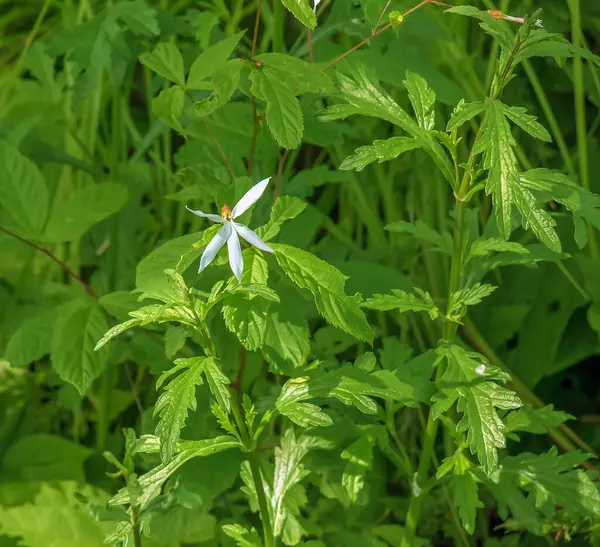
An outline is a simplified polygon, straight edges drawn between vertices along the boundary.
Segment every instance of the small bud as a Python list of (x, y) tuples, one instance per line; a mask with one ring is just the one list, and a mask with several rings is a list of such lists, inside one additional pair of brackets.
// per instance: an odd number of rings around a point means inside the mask
[(389, 21), (391, 25), (394, 30), (398, 30), (404, 19), (404, 17), (400, 11), (392, 11), (389, 15)]

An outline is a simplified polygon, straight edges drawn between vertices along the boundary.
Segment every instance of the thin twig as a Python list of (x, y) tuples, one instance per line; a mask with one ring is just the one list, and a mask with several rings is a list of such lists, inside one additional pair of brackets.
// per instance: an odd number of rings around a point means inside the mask
[[(335, 59), (320, 70), (324, 72), (355, 51), (359, 49), (364, 45), (390, 28), (393, 24), (389, 23), (377, 31), (376, 30), (369, 36), (361, 42)], [(402, 15), (404, 18), (427, 4), (432, 4), (451, 8), (455, 6), (434, 0), (423, 0), (417, 5), (403, 13)], [(378, 26), (385, 10), (384, 10), (376, 26)]]
[[(247, 168), (246, 172), (247, 176), (250, 176), (253, 167), (259, 127), (259, 120), (256, 99), (252, 94), (251, 100), (253, 119), (253, 129), (248, 158)], [(260, 21), (262, 6), (262, 0), (258, 0), (254, 29), (252, 44), (251, 57), (253, 58), (256, 54)]]
[(308, 29), (307, 32), (307, 37), (309, 52), (309, 60), (311, 64), (314, 64), (314, 50), (313, 41), (312, 30)]
[(236, 178), (235, 174), (228, 160), (226, 155), (214, 133), (210, 127), (205, 117), (202, 117), (202, 119), (211, 139), (217, 148), (223, 160), (232, 179)]
[(27, 245), (41, 252), (53, 260), (57, 264), (70, 276), (82, 285), (82, 286), (90, 296), (97, 300), (99, 297), (93, 290), (91, 286), (86, 283), (83, 279), (72, 270), (63, 262), (48, 250), (28, 240), (1, 226), (0, 227), (0, 231), (1, 231)]
[(278, 197), (280, 192), (283, 173), (285, 162), (289, 153), (289, 150), (285, 149), (285, 151), (280, 155), (275, 185), (273, 201), (274, 203)]
[(376, 31), (378, 28), (384, 16), (392, 1), (393, 0), (388, 0), (388, 1), (385, 6), (381, 13), (375, 26), (373, 30)]

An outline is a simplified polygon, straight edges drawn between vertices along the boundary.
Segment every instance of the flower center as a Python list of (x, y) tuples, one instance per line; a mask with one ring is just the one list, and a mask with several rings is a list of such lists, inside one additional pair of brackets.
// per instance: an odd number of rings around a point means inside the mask
[(226, 220), (231, 220), (231, 216), (232, 212), (231, 208), (226, 204), (225, 203), (221, 210), (221, 216)]

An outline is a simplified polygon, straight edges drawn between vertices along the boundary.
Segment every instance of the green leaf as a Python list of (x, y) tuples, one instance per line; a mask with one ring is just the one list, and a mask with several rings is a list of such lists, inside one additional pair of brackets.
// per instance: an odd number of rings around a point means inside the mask
[[(195, 233), (185, 235), (168, 241), (153, 251), (138, 263), (136, 271), (136, 289), (149, 297), (169, 302), (178, 302), (179, 298), (177, 293), (172, 284), (164, 273), (167, 269), (175, 267), (184, 254), (193, 246), (193, 253), (186, 257), (187, 266), (200, 255), (202, 244), (206, 245), (208, 242), (202, 234)], [(210, 239), (214, 234), (214, 230), (209, 235)], [(186, 269), (181, 267), (180, 271)]]
[(481, 137), (475, 144), (473, 152), (478, 153), (484, 152), (484, 168), (488, 170), (488, 179), (486, 185), (486, 192), (492, 195), (498, 228), (503, 238), (508, 239), (512, 230), (512, 207), (515, 200), (514, 193), (518, 183), (518, 177), (517, 162), (514, 151), (515, 142), (508, 123), (504, 115), (504, 111), (499, 101), (487, 99), (485, 103), (485, 116), (481, 128)]
[[(2, 535), (18, 538), (18, 544), (28, 547), (96, 547), (103, 545), (104, 539), (111, 527), (111, 523), (99, 522), (90, 514), (89, 504), (105, 505), (107, 496), (105, 492), (85, 484), (78, 484), (74, 482), (41, 483), (39, 491), (35, 493), (35, 498), (21, 505), (0, 508), (0, 520), (2, 524)], [(16, 545), (17, 541), (9, 543)]]
[(92, 454), (91, 450), (81, 445), (58, 436), (46, 434), (34, 434), (21, 437), (8, 447), (3, 458), (2, 473), (5, 479), (13, 481), (61, 481), (70, 480), (80, 482), (85, 481), (84, 461)]
[(452, 499), (458, 510), (459, 516), (466, 530), (469, 534), (473, 534), (475, 530), (477, 510), (485, 506), (478, 498), (478, 488), (476, 480), (471, 473), (467, 472), (462, 474), (455, 474), (451, 476), (449, 486), (452, 495)]
[[(176, 448), (176, 453), (168, 463), (163, 463), (140, 477), (139, 482), (141, 493), (136, 500), (142, 509), (152, 500), (160, 494), (162, 486), (183, 464), (194, 458), (208, 456), (233, 448), (240, 447), (239, 441), (232, 436), (220, 436), (213, 439), (194, 441), (180, 441)], [(127, 488), (123, 488), (110, 500), (109, 506), (115, 506), (130, 504), (130, 493)]]
[(212, 75), (212, 82), (206, 87), (210, 87), (213, 93), (210, 97), (195, 102), (193, 106), (197, 114), (202, 117), (209, 115), (228, 103), (239, 86), (242, 69), (244, 68), (244, 61), (240, 59), (234, 59), (229, 61)]
[(280, 446), (275, 448), (275, 465), (272, 494), (270, 499), (273, 518), (273, 525), (275, 537), (281, 537), (289, 513), (286, 506), (286, 497), (292, 488), (299, 483), (309, 473), (300, 462), (314, 445), (313, 438), (303, 436), (296, 439), (293, 429), (289, 427), (281, 438)]
[(510, 120), (526, 132), (535, 138), (547, 142), (552, 142), (552, 138), (547, 130), (538, 122), (536, 117), (528, 114), (525, 108), (501, 104), (505, 114)]
[(476, 455), (488, 475), (498, 467), (498, 456), (497, 449), (505, 446), (504, 426), (495, 409), (508, 410), (520, 407), (521, 403), (516, 394), (496, 382), (505, 382), (508, 377), (498, 369), (488, 364), (481, 355), (466, 352), (462, 347), (453, 345), (439, 347), (437, 352), (447, 358), (447, 367), (439, 382), (440, 392), (434, 397), (435, 403), (432, 411), (436, 417), (447, 410), (458, 400), (457, 409), (464, 414), (457, 427), (458, 431), (466, 431), (471, 453)]
[(134, 1), (120, 2), (111, 6), (113, 13), (123, 21), (131, 31), (138, 35), (149, 36), (156, 36), (160, 34), (160, 30), (157, 18), (157, 11), (152, 7), (148, 6), (146, 2), (142, 0), (132, 0)]
[(172, 359), (185, 345), (186, 341), (190, 334), (185, 327), (168, 327), (165, 333), (165, 354), (168, 359)]
[(342, 484), (349, 498), (352, 503), (359, 503), (360, 499), (360, 494), (363, 490), (365, 486), (365, 477), (367, 472), (371, 469), (373, 457), (373, 441), (369, 436), (363, 435), (341, 453), (342, 459), (348, 460), (342, 475)]
[(185, 100), (183, 88), (176, 86), (172, 86), (162, 90), (158, 96), (152, 100), (152, 111), (153, 115), (170, 127), (185, 137), (186, 133), (180, 122), (180, 119), (183, 113)]
[(458, 316), (458, 320), (460, 320), (466, 311), (466, 307), (478, 304), (486, 297), (490, 295), (497, 287), (487, 284), (478, 283), (472, 286), (455, 292), (451, 295), (450, 304), (448, 312), (449, 317)]
[(540, 192), (545, 200), (553, 199), (562, 204), (574, 214), (589, 222), (598, 229), (600, 229), (600, 196), (589, 191), (570, 180), (568, 176), (558, 172), (545, 169), (534, 169), (521, 174), (519, 183), (529, 189)]
[(528, 249), (521, 244), (516, 242), (511, 242), (501, 238), (485, 238), (481, 237), (472, 242), (469, 251), (466, 262), (469, 262), (472, 258), (487, 256), (493, 253), (501, 253), (503, 252), (519, 254), (528, 254)]
[(263, 547), (263, 544), (255, 528), (253, 528), (249, 531), (239, 524), (222, 525), (223, 532), (236, 541), (238, 547)]
[(524, 43), (515, 56), (514, 62), (515, 66), (523, 61), (532, 57), (543, 57), (570, 58), (579, 56), (592, 62), (597, 66), (600, 66), (600, 57), (594, 54), (587, 49), (573, 45), (561, 34), (549, 33), (541, 28), (531, 33), (527, 41)]
[(304, 364), (310, 352), (310, 335), (307, 322), (303, 319), (284, 320), (282, 316), (284, 308), (280, 306), (272, 306), (267, 315), (267, 320), (264, 344), (262, 348), (263, 354), (271, 366), (278, 372), (289, 371), (299, 367)]
[(270, 241), (278, 234), (283, 224), (288, 220), (295, 218), (303, 212), (308, 204), (294, 196), (284, 196), (277, 198), (271, 210), (271, 215), (268, 223), (258, 228), (256, 232), (263, 241)]
[(403, 83), (406, 88), (419, 125), (422, 129), (428, 131), (434, 129), (435, 121), (435, 112), (434, 107), (436, 95), (434, 91), (429, 86), (426, 80), (417, 74), (407, 71), (406, 78)]
[(54, 337), (51, 355), (53, 367), (61, 379), (74, 385), (82, 396), (86, 393), (94, 380), (99, 377), (108, 364), (108, 354), (107, 350), (94, 351), (95, 342), (109, 329), (104, 312), (97, 302), (91, 301), (86, 305), (78, 309), (64, 320), (58, 327)]
[(67, 242), (76, 240), (83, 236), (92, 226), (122, 209), (128, 198), (128, 191), (123, 184), (106, 182), (85, 187), (76, 191), (66, 199), (54, 206), (44, 232), (43, 240), (53, 243)]
[(412, 137), (420, 141), (424, 150), (429, 154), (447, 181), (453, 183), (455, 178), (454, 167), (444, 149), (431, 133), (423, 129), (387, 94), (379, 88), (363, 66), (350, 66), (351, 76), (338, 74), (338, 85), (342, 97), (346, 100), (348, 104), (330, 106), (320, 117), (322, 121), (327, 121), (346, 118), (351, 115), (360, 114), (379, 118), (397, 125)]
[(427, 312), (432, 320), (439, 318), (442, 314), (433, 301), (432, 297), (428, 292), (415, 288), (416, 295), (395, 289), (392, 290), (392, 294), (384, 295), (377, 294), (363, 302), (361, 306), (379, 311), (386, 311), (395, 310), (401, 313), (412, 311), (418, 312), (423, 311)]
[(275, 72), (264, 67), (251, 72), (250, 77), (252, 94), (258, 99), (266, 103), (266, 118), (268, 126), (278, 144), (283, 147), (289, 149), (297, 148), (301, 143), (304, 127), (303, 114), (298, 100), (287, 86), (285, 82), (280, 79)]
[(526, 229), (530, 227), (541, 242), (545, 244), (548, 248), (557, 253), (563, 252), (560, 240), (554, 228), (556, 223), (549, 213), (539, 207), (532, 193), (526, 188), (520, 185), (516, 185), (513, 190), (513, 198), (522, 216), (523, 221), (523, 225)]
[(205, 84), (204, 80), (212, 76), (218, 71), (223, 69), (239, 42), (245, 31), (243, 31), (228, 37), (209, 47), (198, 56), (193, 63), (188, 74), (187, 85), (188, 89), (204, 89)]
[[(574, 420), (575, 417), (565, 412), (554, 410), (553, 405), (549, 405), (539, 408), (532, 408), (531, 405), (527, 405), (507, 415), (505, 422), (505, 434), (509, 437), (511, 433), (521, 431), (536, 434), (543, 434), (552, 428), (558, 427), (567, 420)], [(512, 435), (513, 438), (519, 438), (515, 435)]]
[(154, 416), (160, 416), (156, 429), (156, 433), (160, 438), (160, 455), (163, 463), (169, 463), (175, 452), (176, 446), (188, 415), (188, 409), (196, 410), (196, 386), (202, 385), (202, 375), (207, 359), (203, 357), (195, 357), (184, 359), (179, 359), (175, 361), (176, 366), (162, 375), (157, 382), (157, 388), (161, 386), (173, 373), (181, 372), (166, 385), (165, 389), (158, 399), (154, 409)]
[(246, 290), (238, 288), (234, 296), (227, 298), (226, 302), (222, 309), (223, 316), (227, 329), (236, 335), (241, 344), (250, 351), (254, 351), (263, 346), (266, 335), (267, 318), (271, 302), (247, 291), (248, 287), (254, 284), (258, 287), (262, 286), (265, 290), (269, 290), (266, 284), (268, 277), (268, 267), (264, 258), (249, 248), (243, 252), (245, 267), (242, 277), (242, 284), (246, 285)]
[(323, 317), (333, 325), (339, 328), (361, 340), (371, 342), (373, 338), (373, 334), (364, 314), (359, 306), (360, 300), (359, 296), (350, 297), (345, 294), (344, 289), (346, 278), (340, 271), (306, 251), (282, 244), (271, 244), (275, 251), (275, 257), (287, 276), (301, 289), (307, 289), (313, 294), (317, 308)]
[(281, 0), (283, 4), (294, 16), (300, 22), (309, 29), (314, 29), (317, 25), (317, 21), (315, 12), (306, 0)]
[(145, 52), (140, 55), (139, 59), (141, 63), (160, 75), (184, 88), (185, 86), (185, 78), (183, 58), (177, 46), (169, 42), (164, 42), (156, 45), (152, 52)]
[(47, 187), (44, 179), (36, 165), (14, 147), (0, 139), (0, 203), (27, 236), (38, 240), (47, 218), (49, 200)]
[[(600, 494), (596, 485), (586, 473), (577, 467), (587, 459), (587, 455), (577, 451), (559, 455), (557, 450), (554, 446), (549, 452), (538, 455), (527, 453), (504, 458), (502, 465), (491, 478), (489, 486), (500, 505), (500, 517), (506, 520), (509, 510), (519, 525), (536, 534), (540, 534), (542, 530), (541, 522), (536, 513), (538, 509), (547, 520), (559, 511), (573, 518), (595, 517), (600, 509)], [(519, 490), (523, 489), (530, 494), (525, 498)]]
[(403, 153), (421, 147), (422, 143), (411, 137), (393, 137), (389, 139), (373, 141), (373, 145), (363, 146), (356, 149), (353, 155), (347, 157), (342, 163), (339, 168), (342, 170), (351, 170), (360, 171), (372, 162), (377, 161), (380, 163), (391, 160)]
[(252, 58), (255, 60), (263, 63), (265, 67), (274, 71), (281, 80), (283, 80), (290, 89), (296, 96), (306, 93), (330, 94), (335, 92), (335, 87), (329, 76), (325, 73), (317, 66), (296, 57), (279, 53), (265, 53)]
[(384, 227), (386, 230), (394, 232), (411, 234), (416, 238), (424, 241), (432, 245), (433, 249), (438, 250), (450, 256), (452, 255), (452, 238), (446, 231), (441, 234), (431, 228), (422, 221), (418, 220), (413, 223), (402, 221), (397, 221)]
[(456, 130), (469, 121), (483, 112), (485, 108), (484, 102), (478, 101), (467, 103), (466, 104), (462, 98), (461, 100), (454, 109), (446, 128), (446, 132), (451, 132)]
[(205, 360), (203, 371), (210, 390), (221, 409), (228, 413), (231, 411), (231, 397), (229, 388), (230, 380), (221, 370), (217, 361), (213, 357)]

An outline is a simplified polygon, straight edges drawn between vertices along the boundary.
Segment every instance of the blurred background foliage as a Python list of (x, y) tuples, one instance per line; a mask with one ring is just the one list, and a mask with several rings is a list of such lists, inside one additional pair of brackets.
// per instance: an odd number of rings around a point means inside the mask
[[(164, 82), (136, 60), (154, 42), (176, 40), (188, 66), (201, 50), (225, 36), (245, 29), (237, 56), (250, 56), (256, 0), (152, 0), (147, 3), (158, 12), (159, 36), (143, 32), (151, 22), (141, 13), (124, 12), (114, 21), (103, 20), (103, 11), (119, 4), (118, 0), (0, 0), (0, 134), (39, 166), (48, 185), (51, 215), (63, 218), (86, 202), (68, 202), (73, 191), (102, 180), (126, 185), (128, 196), (111, 195), (117, 214), (91, 219), (64, 236), (59, 221), (52, 243), (44, 247), (83, 280), (81, 284), (45, 254), (14, 237), (14, 211), (0, 209), (0, 365), (0, 531), (25, 535), (27, 545), (100, 545), (107, 529), (88, 515), (72, 483), (88, 483), (88, 498), (101, 501), (120, 484), (107, 477), (101, 451), (123, 452), (122, 427), (152, 432), (152, 406), (156, 399), (154, 379), (178, 349), (179, 332), (136, 333), (111, 353), (111, 364), (84, 397), (58, 377), (48, 358), (67, 311), (81, 298), (98, 298), (114, 324), (136, 306), (136, 295), (129, 296), (129, 307), (110, 295), (140, 286), (139, 261), (167, 240), (188, 234), (182, 252), (206, 225), (184, 212), (186, 202), (210, 208), (228, 195), (231, 176), (221, 157), (224, 152), (236, 176), (244, 176), (253, 132), (252, 107), (245, 93), (203, 121), (187, 119), (185, 140), (152, 115), (151, 104)], [(306, 127), (301, 148), (281, 151), (265, 129), (258, 136), (252, 178), (276, 175), (278, 193), (298, 196), (310, 203), (306, 212), (284, 229), (286, 242), (311, 250), (349, 275), (347, 290), (368, 296), (418, 285), (440, 298), (447, 284), (448, 258), (405, 234), (385, 232), (384, 225), (397, 220), (423, 221), (440, 232), (449, 231), (448, 211), (454, 202), (446, 185), (424, 155), (413, 152), (386, 164), (372, 164), (358, 174), (337, 168), (357, 147), (391, 135), (388, 123), (361, 117), (324, 124), (315, 119), (322, 105), (309, 95), (301, 100)], [(500, 288), (473, 311), (460, 333), (490, 359), (504, 362), (528, 392), (576, 417), (571, 427), (593, 450), (600, 450), (600, 306), (600, 270), (596, 260), (573, 243), (573, 223), (557, 208), (555, 216), (568, 259), (539, 263), (535, 268), (507, 267), (493, 273)], [(429, 4), (406, 18), (398, 32), (387, 31), (348, 57), (369, 66), (400, 105), (409, 104), (401, 84), (408, 69), (423, 76), (437, 93), (439, 116), (445, 120), (458, 100), (483, 100), (491, 81), (497, 48), (470, 19), (443, 15), (443, 9)], [(549, 129), (555, 142), (550, 145), (516, 134), (520, 166), (562, 169), (600, 194), (600, 74), (586, 62), (581, 81), (574, 77), (572, 62), (560, 67), (550, 59), (538, 58), (525, 62), (503, 97), (508, 104), (523, 105)], [(322, 0), (318, 10), (319, 25), (312, 34), (312, 54), (305, 29), (276, 2), (264, 1), (258, 52), (277, 51), (325, 64), (372, 34), (387, 0)], [(219, 463), (240, 456), (226, 452), (213, 462), (191, 462), (182, 469), (178, 495), (190, 497), (189, 508), (168, 512), (152, 534), (156, 545), (197, 544), (216, 524), (204, 507), (212, 503), (216, 514), (236, 515), (244, 507), (238, 492), (227, 492), (237, 479), (236, 466)], [(573, 20), (566, 0), (510, 1), (475, 0), (470, 4), (520, 16), (542, 7), (545, 27), (600, 53), (600, 2), (581, 1), (580, 20)], [(372, 316), (381, 336), (396, 337), (380, 350), (382, 358), (405, 359), (435, 344), (440, 336), (424, 318)], [(382, 502), (387, 511), (402, 516), (407, 498), (379, 461), (374, 467), (370, 494), (383, 500), (367, 509), (346, 506), (343, 518), (350, 528), (377, 521)], [(351, 358), (365, 350), (350, 337), (310, 316), (313, 357)], [(444, 504), (433, 500), (420, 535), (454, 545)], [(214, 425), (202, 395), (185, 431), (186, 438), (204, 438)], [(398, 431), (415, 457), (421, 424), (416, 409), (404, 409)], [(244, 382), (257, 395), (268, 392), (260, 356), (250, 354)], [(313, 526), (333, 512), (333, 493), (313, 507)], [(483, 198), (467, 220), (475, 227), (489, 216), (490, 200)], [(547, 437), (523, 435), (521, 449), (544, 450), (551, 444)], [(392, 0), (388, 10), (408, 11), (416, 2)], [(360, 545), (339, 530), (333, 545)], [(578, 96), (585, 103), (585, 119), (577, 118), (574, 105)], [(203, 280), (187, 272), (197, 287), (211, 286), (209, 270)], [(269, 204), (257, 204), (257, 217), (267, 219)], [(514, 236), (521, 243), (534, 243), (532, 236), (521, 231)], [(234, 372), (239, 356), (232, 349), (228, 365)], [(361, 417), (347, 418), (349, 437)], [(53, 543), (36, 530), (52, 529)], [(489, 530), (501, 521), (490, 511)], [(0, 546), (17, 544), (3, 534)], [(319, 463), (336, 472), (334, 460)], [(378, 537), (392, 536), (382, 525)], [(538, 545), (532, 537), (518, 545)]]

